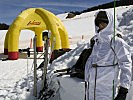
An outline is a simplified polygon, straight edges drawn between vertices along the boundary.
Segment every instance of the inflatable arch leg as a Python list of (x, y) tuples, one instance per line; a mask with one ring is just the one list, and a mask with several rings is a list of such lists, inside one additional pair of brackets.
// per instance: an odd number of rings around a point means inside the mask
[(38, 29), (36, 29), (35, 32), (35, 34), (37, 38), (36, 47), (37, 45), (36, 50), (38, 52), (43, 52), (43, 48), (42, 35), (42, 31)]
[(61, 43), (62, 49), (69, 49), (69, 46), (68, 35), (66, 34), (65, 33), (62, 29), (59, 29), (59, 31), (61, 39)]
[[(59, 32), (58, 32), (56, 28), (56, 31), (53, 32), (54, 33), (55, 32), (57, 33), (52, 35), (54, 36), (52, 37), (55, 37), (55, 41), (56, 39), (54, 50), (58, 50), (62, 48), (61, 45), (61, 40)], [(51, 32), (52, 33), (52, 30)]]
[(7, 55), (8, 55), (8, 42), (9, 36), (9, 32), (7, 32), (4, 43), (4, 54)]
[(8, 43), (9, 44), (11, 45), (8, 45), (8, 58), (11, 60), (17, 60), (19, 55), (18, 54), (18, 49), (19, 39), (20, 31), (17, 29), (13, 29), (11, 33), (9, 34)]

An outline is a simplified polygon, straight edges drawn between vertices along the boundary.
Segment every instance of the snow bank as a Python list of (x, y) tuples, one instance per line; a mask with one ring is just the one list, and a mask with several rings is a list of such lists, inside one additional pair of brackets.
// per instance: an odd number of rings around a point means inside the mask
[(65, 54), (58, 58), (54, 61), (53, 60), (51, 67), (50, 65), (50, 69), (56, 70), (57, 69), (61, 69), (66, 68), (70, 67), (69, 68), (73, 66), (76, 62), (80, 54), (84, 49), (89, 47), (89, 45), (90, 44), (86, 43), (84, 44), (80, 45), (82, 44), (79, 45), (74, 49), (69, 52), (66, 52)]
[[(81, 81), (84, 81), (76, 78), (70, 78), (70, 76), (69, 75), (65, 75), (61, 77), (57, 77), (58, 73), (54, 73), (55, 70), (63, 69), (72, 67), (76, 62), (79, 57), (80, 54), (84, 49), (89, 47), (89, 45), (90, 44), (86, 43), (81, 45), (78, 45), (78, 47), (74, 49), (69, 52), (68, 52), (61, 56), (59, 58), (52, 62), (52, 65), (49, 65), (48, 70), (47, 78), (48, 82), (48, 89), (47, 91), (53, 90), (54, 92), (50, 98), (50, 100), (80, 100), (83, 99), (84, 93), (84, 83)], [(79, 90), (77, 92), (77, 88), (81, 90)], [(77, 95), (78, 94), (80, 95)], [(58, 96), (58, 99), (57, 98)]]
[(120, 30), (124, 36), (124, 40), (131, 46), (133, 46), (133, 8), (130, 8), (130, 9), (123, 13), (122, 16), (121, 21), (120, 19), (118, 30)]

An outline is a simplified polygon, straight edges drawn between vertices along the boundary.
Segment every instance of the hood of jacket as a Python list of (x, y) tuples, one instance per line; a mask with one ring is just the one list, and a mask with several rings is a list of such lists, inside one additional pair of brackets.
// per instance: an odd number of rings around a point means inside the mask
[[(102, 30), (98, 33), (99, 32), (97, 32), (99, 28), (95, 25), (95, 30), (97, 37), (100, 43), (101, 42), (105, 42), (110, 41), (112, 37), (115, 33), (114, 32), (114, 18), (113, 13), (109, 12), (106, 11), (106, 12), (108, 19), (109, 22), (107, 26)], [(97, 16), (98, 12), (97, 12), (95, 16)]]

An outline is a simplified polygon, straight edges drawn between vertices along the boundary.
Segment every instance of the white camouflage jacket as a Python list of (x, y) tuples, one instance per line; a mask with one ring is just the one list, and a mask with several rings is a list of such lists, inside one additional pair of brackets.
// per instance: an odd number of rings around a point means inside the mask
[[(86, 100), (94, 100), (95, 97), (95, 100), (112, 100), (113, 94), (116, 96), (116, 90), (118, 85), (119, 85), (128, 89), (129, 89), (131, 84), (131, 79), (132, 73), (131, 71), (132, 67), (131, 54), (129, 45), (122, 39), (118, 37), (113, 38), (114, 30), (114, 21), (112, 13), (106, 12), (109, 20), (109, 23), (106, 28), (102, 30), (98, 33), (96, 33), (96, 42), (93, 48), (92, 54), (91, 55), (88, 59), (86, 63), (85, 70), (85, 81), (88, 82), (88, 89), (87, 94), (88, 94), (87, 98), (89, 98)], [(94, 66), (93, 66), (91, 65), (97, 65), (96, 69)], [(97, 32), (97, 27), (96, 30)], [(119, 76), (119, 80), (118, 78)]]

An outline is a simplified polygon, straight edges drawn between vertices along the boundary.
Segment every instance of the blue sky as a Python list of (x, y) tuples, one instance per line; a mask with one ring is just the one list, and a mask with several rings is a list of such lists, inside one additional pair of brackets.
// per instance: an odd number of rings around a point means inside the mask
[(58, 14), (66, 12), (75, 11), (81, 11), (87, 8), (95, 6), (100, 4), (107, 3), (115, 0), (0, 0), (0, 23), (2, 23), (11, 24), (15, 18), (19, 15), (20, 12), (28, 8), (33, 7), (41, 7), (50, 11), (55, 14)]

